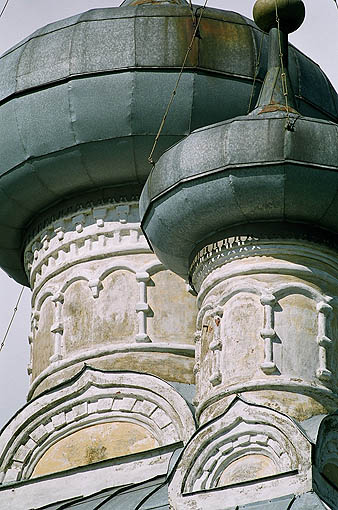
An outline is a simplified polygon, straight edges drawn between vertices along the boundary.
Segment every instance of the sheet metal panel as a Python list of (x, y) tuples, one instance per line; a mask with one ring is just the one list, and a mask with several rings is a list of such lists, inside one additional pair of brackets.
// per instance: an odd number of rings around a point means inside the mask
[[(59, 197), (64, 197), (79, 190), (88, 188), (88, 184), (90, 180), (83, 164), (81, 153), (78, 147), (74, 147), (56, 154), (51, 154), (42, 158), (38, 158), (33, 161), (34, 168), (40, 180), (43, 184), (51, 192), (55, 195), (54, 201)], [(46, 205), (50, 203), (47, 198)], [(37, 214), (38, 208), (34, 209)], [(24, 224), (24, 217), (22, 220)]]
[[(318, 65), (314, 64), (311, 60), (306, 57), (301, 58), (299, 53), (297, 57), (300, 76), (299, 78), (300, 88), (300, 93), (302, 97), (321, 108), (324, 111), (332, 111), (337, 113), (337, 102), (335, 105), (332, 96), (332, 87), (328, 79)], [(337, 94), (335, 94), (336, 98)]]
[[(87, 176), (87, 188), (93, 187), (93, 183), (97, 187), (119, 185), (137, 181), (134, 160), (133, 141), (132, 137), (120, 137), (110, 140), (93, 143), (83, 144), (78, 147), (82, 157), (82, 165), (86, 168)], [(112, 154), (117, 155), (112, 159)]]
[(20, 60), (18, 61), (17, 74), (17, 91), (33, 87), (37, 87), (42, 83), (49, 83), (60, 79), (69, 75), (69, 63), (73, 32), (73, 27), (69, 27), (56, 32), (47, 33), (43, 36), (35, 37), (31, 39), (24, 45)]
[(158, 490), (145, 502), (143, 504), (140, 508), (140, 510), (149, 510), (162, 509), (169, 508), (168, 503), (168, 486), (167, 484), (163, 486), (164, 487), (159, 486)]
[[(191, 115), (191, 131), (206, 125), (224, 121), (224, 111), (226, 107), (228, 118), (247, 114), (252, 87), (252, 82), (239, 79), (226, 80), (221, 76), (211, 76), (207, 74), (200, 73), (196, 73), (194, 78), (193, 99), (193, 103)], [(253, 109), (260, 90), (261, 83), (257, 82), (257, 84), (252, 102), (252, 109)], [(205, 99), (205, 89), (210, 91), (207, 101)], [(247, 100), (238, 101), (238, 97), (246, 97)]]
[(17, 70), (18, 64), (21, 54), (24, 50), (25, 46), (23, 45), (16, 50), (12, 50), (0, 58), (0, 66), (1, 70), (0, 75), (0, 101), (16, 92)]
[(68, 84), (62, 84), (57, 87), (42, 89), (33, 94), (26, 95), (15, 100), (16, 108), (16, 116), (18, 129), (28, 157), (38, 157), (52, 153), (56, 151), (64, 149), (75, 144), (75, 138), (71, 123), (71, 113), (69, 108), (68, 89)]
[[(72, 28), (73, 36), (72, 51), (70, 57), (69, 68), (69, 74), (85, 74), (108, 71), (135, 66), (134, 20), (133, 18), (125, 19), (111, 19), (79, 23), (76, 27)], [(123, 101), (123, 97), (121, 97), (121, 102)]]
[[(112, 76), (94, 76), (71, 81), (67, 89), (69, 101), (68, 108), (68, 119), (64, 120), (72, 123), (71, 129), (74, 133), (76, 143), (92, 142), (98, 140), (103, 140), (120, 137), (130, 136), (133, 132), (131, 124), (132, 106), (134, 83), (134, 77), (133, 73), (123, 73)], [(58, 104), (54, 102), (56, 109)]]
[(19, 132), (16, 116), (16, 105), (15, 101), (13, 101), (3, 105), (0, 109), (0, 134), (1, 146), (0, 169), (0, 175), (9, 170), (15, 167), (27, 159), (28, 155)]
[[(10, 172), (1, 177), (1, 185), (5, 191), (6, 195), (16, 203), (22, 216), (23, 210), (30, 211), (31, 215), (37, 210), (44, 207), (51, 200), (55, 200), (55, 194), (50, 191), (47, 186), (43, 185), (37, 174), (33, 165), (28, 162), (17, 168), (15, 172)], [(32, 198), (32, 202), (27, 202), (27, 193), (29, 193)]]
[[(180, 68), (183, 62), (188, 47), (191, 41), (194, 29), (192, 22), (190, 12), (190, 17), (181, 18), (165, 16), (159, 17), (139, 17), (135, 19), (136, 66), (144, 67), (175, 67)], [(198, 65), (198, 40), (196, 40), (186, 62), (186, 67), (192, 67)]]
[(300, 496), (296, 499), (290, 510), (327, 510), (328, 507), (325, 505), (315, 493), (308, 493)]
[(284, 497), (275, 499), (268, 501), (244, 505), (239, 507), (238, 510), (289, 510), (291, 502), (293, 501), (295, 497), (294, 495)]
[(254, 55), (255, 49), (252, 43), (251, 27), (245, 24), (244, 18), (236, 14), (236, 22), (229, 22), (221, 23), (217, 20), (211, 19), (207, 17), (203, 18), (200, 25), (201, 42), (199, 42), (199, 66), (203, 68), (224, 72), (224, 73), (245, 76), (253, 76), (254, 70)]
[[(138, 135), (149, 134), (155, 136), (157, 132), (164, 114), (171, 94), (175, 86), (177, 79), (177, 73), (169, 72), (162, 73), (155, 71), (151, 73), (151, 86), (149, 89), (149, 73), (145, 72), (140, 72), (134, 73), (133, 101), (131, 122), (132, 124), (132, 132)], [(162, 131), (163, 135), (177, 135), (182, 137), (190, 132), (190, 120), (192, 105), (192, 93), (194, 86), (194, 77), (193, 73), (187, 72), (182, 77), (180, 85), (169, 113), (164, 127)], [(144, 101), (147, 96), (148, 100)]]

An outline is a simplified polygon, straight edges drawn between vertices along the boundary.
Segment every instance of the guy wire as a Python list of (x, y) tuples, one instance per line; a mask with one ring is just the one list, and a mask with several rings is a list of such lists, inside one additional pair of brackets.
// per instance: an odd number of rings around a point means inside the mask
[(9, 0), (6, 0), (6, 1), (0, 13), (0, 18), (1, 18), (9, 2)]
[(198, 32), (201, 20), (207, 5), (208, 0), (205, 0), (204, 4), (201, 10), (200, 14), (196, 23), (194, 32), (183, 61), (174, 89), (172, 93), (166, 109), (163, 117), (157, 134), (155, 138), (153, 146), (148, 158), (148, 162), (154, 166), (155, 164), (153, 159), (153, 155), (157, 145), (160, 136), (162, 131), (171, 106), (173, 102), (184, 70), (188, 56), (193, 46), (194, 41)]
[(285, 100), (285, 104), (287, 115), (287, 120), (285, 128), (288, 129), (291, 125), (289, 112), (288, 99), (288, 91), (286, 75), (284, 67), (283, 58), (280, 30), (280, 21), (279, 17), (277, 4), (277, 0), (274, 0), (275, 4), (276, 18), (278, 34), (279, 52), (281, 68), (281, 73), (282, 87), (283, 93)]
[(22, 286), (18, 299), (15, 306), (13, 310), (12, 316), (9, 323), (6, 331), (0, 346), (0, 352), (1, 352), (4, 346), (8, 335), (12, 324), (14, 320), (18, 307), (19, 304), (25, 287), (23, 286)]

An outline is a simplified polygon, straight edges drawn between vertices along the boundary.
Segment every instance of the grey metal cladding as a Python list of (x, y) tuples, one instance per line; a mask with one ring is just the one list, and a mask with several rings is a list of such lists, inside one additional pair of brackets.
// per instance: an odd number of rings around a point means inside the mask
[(327, 507), (314, 492), (310, 492), (308, 493), (307, 493), (297, 497), (295, 501), (291, 507), (290, 510), (323, 510), (327, 509)]
[(168, 503), (168, 488), (167, 484), (161, 487), (160, 487), (144, 502), (140, 508), (140, 510), (148, 510), (163, 509), (168, 508), (169, 510)]
[[(169, 67), (180, 68), (191, 40), (194, 29), (191, 20), (191, 13), (189, 18), (180, 18), (167, 16), (155, 17), (143, 17), (135, 18), (136, 65), (139, 67), (159, 67), (164, 68)], [(186, 64), (187, 67), (195, 67), (198, 63), (198, 46), (195, 44), (188, 57)]]
[[(206, 16), (200, 29), (202, 42), (199, 46), (199, 67), (207, 69), (213, 69), (228, 74), (250, 77), (254, 75), (255, 59), (255, 47), (253, 43), (252, 28), (245, 23), (245, 18), (236, 14), (234, 21), (221, 23), (216, 19), (211, 19)], [(211, 33), (215, 36), (212, 38), (207, 35)]]
[[(142, 184), (147, 178), (150, 168), (147, 159), (175, 82), (193, 31), (190, 8), (185, 5), (164, 4), (129, 6), (92, 10), (43, 27), (0, 57), (0, 225), (7, 237), (0, 255), (1, 265), (22, 282), (26, 282), (21, 259), (23, 237), (28, 224), (44, 209), (77, 194), (99, 188), (124, 184)], [(196, 41), (155, 153), (155, 160), (170, 146), (197, 128), (247, 113), (253, 77), (262, 35), (253, 22), (236, 13), (206, 8), (200, 28), (201, 39)], [(297, 50), (292, 49), (290, 59), (293, 66), (291, 77), (299, 103), (299, 109), (316, 116), (337, 118), (336, 95), (321, 69)], [(235, 143), (235, 129), (232, 142), (218, 134), (223, 153), (213, 153), (211, 140), (196, 133), (198, 140), (193, 153), (180, 148), (182, 165), (192, 174), (205, 171), (204, 152), (214, 167), (225, 164), (225, 144)], [(254, 105), (267, 64), (267, 37), (264, 37), (257, 84), (253, 101)], [(332, 214), (337, 216), (338, 197), (332, 197), (332, 204), (326, 212), (318, 208), (316, 216), (324, 215), (327, 226), (332, 224)], [(188, 198), (189, 187), (187, 183), (179, 195), (185, 202)], [(230, 203), (235, 199), (230, 185), (225, 192)], [(176, 234), (186, 242), (184, 230), (181, 225)], [(238, 209), (235, 216), (241, 219), (250, 205), (246, 204), (244, 213)], [(176, 162), (170, 162), (173, 177), (177, 171)], [(21, 248), (20, 246), (18, 229), (22, 229)], [(314, 82), (319, 91), (312, 94)], [(196, 222), (198, 229), (202, 231), (202, 224)], [(157, 177), (153, 174), (155, 190)], [(175, 243), (169, 233), (170, 243)]]
[(295, 495), (283, 496), (285, 497), (277, 498), (272, 500), (253, 503), (241, 506), (238, 507), (238, 510), (290, 510), (290, 505), (295, 498)]
[[(49, 154), (43, 157), (32, 160), (32, 164), (40, 181), (49, 191), (55, 195), (54, 201), (66, 195), (74, 193), (78, 190), (85, 189), (88, 185), (88, 175), (83, 164), (79, 147), (77, 146), (64, 151), (60, 150), (57, 154)], [(21, 226), (22, 228), (26, 219), (23, 216)], [(45, 207), (50, 203), (47, 196)]]
[(18, 48), (13, 50), (8, 53), (3, 55), (0, 59), (0, 66), (1, 70), (0, 75), (0, 101), (10, 96), (16, 92), (17, 82), (17, 71), (18, 63), (21, 54), (25, 48), (24, 44)]
[[(146, 71), (134, 73), (134, 85), (132, 115), (131, 121), (132, 125), (132, 132), (138, 135), (145, 135), (150, 134), (155, 136), (162, 119), (169, 98), (177, 80), (177, 74), (170, 72), (163, 73), (155, 70), (151, 75), (151, 83), (149, 80), (150, 76)], [(190, 128), (192, 104), (192, 93), (194, 86), (194, 73), (189, 72), (183, 75), (172, 107), (168, 115), (163, 131), (163, 135), (176, 135), (182, 137), (190, 133)], [(149, 97), (150, 101), (145, 102), (138, 96), (138, 91), (143, 90), (147, 90), (149, 87)]]
[(135, 66), (134, 18), (108, 19), (97, 21), (83, 22), (74, 27), (73, 34), (72, 51), (68, 62), (70, 75), (76, 75), (110, 71), (116, 69), (126, 69)]
[[(235, 77), (230, 80), (224, 80), (223, 75), (215, 75), (211, 76), (205, 73), (195, 73), (194, 78), (194, 84), (192, 97), (193, 103), (191, 114), (191, 131), (199, 128), (203, 125), (208, 125), (223, 121), (225, 120), (223, 104), (227, 104), (227, 118), (232, 118), (247, 112), (249, 105), (249, 100), (252, 89), (252, 82)], [(252, 105), (254, 105), (258, 97), (260, 87), (260, 83), (256, 83), (255, 92), (252, 101)], [(206, 102), (205, 98), (205, 93), (206, 90), (211, 91)], [(239, 97), (246, 98), (240, 105), (238, 101)], [(203, 118), (203, 124), (200, 123)]]
[(67, 92), (69, 101), (70, 119), (76, 144), (105, 140), (129, 136), (132, 134), (132, 127), (131, 122), (133, 93), (135, 76), (130, 72), (115, 75), (114, 80), (105, 75), (83, 78), (69, 82)]
[[(102, 510), (135, 510), (137, 506), (141, 504), (143, 500), (147, 500), (151, 496), (153, 492), (159, 489), (160, 485), (154, 482), (147, 482), (138, 486), (137, 485), (133, 486), (128, 490), (122, 492), (115, 495), (110, 499), (110, 497), (101, 507)], [(148, 507), (143, 505), (139, 508), (145, 509)], [(166, 494), (168, 491), (167, 486), (166, 488)]]
[[(33, 165), (29, 163), (26, 163), (15, 171), (17, 172), (8, 172), (1, 180), (1, 184), (5, 189), (6, 196), (14, 201), (20, 209), (32, 212), (36, 206), (37, 208), (44, 207), (48, 200), (55, 200), (55, 196), (39, 178), (37, 173)], [(32, 198), (32, 200), (29, 204), (26, 199), (28, 192)]]
[[(298, 77), (298, 83), (299, 88), (294, 90), (295, 93), (313, 105), (317, 105), (322, 110), (335, 112), (336, 116), (338, 114), (337, 105), (337, 96), (331, 84), (318, 64), (315, 63), (295, 49), (291, 47), (290, 50), (290, 60), (297, 59)], [(292, 72), (292, 66), (289, 71)], [(336, 101), (333, 100), (335, 96)]]
[(16, 101), (11, 101), (1, 106), (0, 111), (0, 129), (1, 151), (1, 159), (0, 174), (15, 167), (25, 161), (28, 157), (24, 144), (19, 132), (16, 115)]
[[(7, 77), (0, 80), (0, 100), (11, 94), (83, 74), (109, 72), (114, 72), (134, 67), (180, 68), (193, 30), (189, 8), (181, 5), (146, 5), (92, 10), (77, 16), (48, 25), (38, 30), (23, 42), (4, 54), (0, 61), (1, 77)], [(187, 62), (187, 67), (196, 67), (225, 74), (252, 78), (262, 35), (253, 22), (238, 14), (214, 9), (206, 9), (200, 29), (202, 39), (195, 44)], [(322, 111), (337, 115), (336, 95), (322, 71), (309, 59), (297, 50), (291, 50), (291, 60), (297, 58), (297, 65), (293, 66), (291, 78), (296, 94), (317, 105)], [(265, 36), (262, 52), (258, 78), (262, 78), (266, 64), (267, 38)]]
[(17, 68), (17, 86), (16, 91), (19, 91), (38, 86), (42, 83), (50, 83), (58, 80), (62, 77), (69, 75), (69, 61), (73, 32), (73, 27), (67, 27), (57, 32), (58, 35), (54, 32), (47, 33), (43, 36), (32, 38), (25, 44)]
[(52, 88), (42, 89), (33, 94), (25, 95), (15, 99), (15, 107), (18, 130), (28, 158), (39, 157), (75, 145), (76, 141), (74, 132), (72, 128), (72, 122), (68, 96), (68, 84), (66, 83)]
[(144, 230), (160, 260), (171, 269), (186, 278), (187, 268), (195, 251), (206, 238), (215, 243), (220, 239), (219, 235), (236, 224), (249, 225), (256, 222), (297, 222), (309, 224), (338, 233), (338, 179), (337, 175), (338, 149), (338, 126), (334, 123), (299, 117), (296, 122), (294, 132), (285, 130), (285, 114), (275, 113), (242, 117), (195, 131), (185, 139), (163, 154), (150, 175), (141, 196), (140, 209)]

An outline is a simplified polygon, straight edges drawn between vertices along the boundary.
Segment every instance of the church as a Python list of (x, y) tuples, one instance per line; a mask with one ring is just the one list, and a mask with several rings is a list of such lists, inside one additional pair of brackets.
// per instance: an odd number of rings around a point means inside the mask
[(253, 21), (235, 12), (194, 5), (185, 0), (124, 0), (120, 7), (95, 9), (42, 27), (0, 57), (0, 267), (13, 279), (32, 290), (29, 369), (30, 385), (26, 403), (0, 431), (0, 510), (338, 510), (338, 95), (319, 66), (288, 42), (288, 36), (306, 22), (303, 0), (253, 0)]

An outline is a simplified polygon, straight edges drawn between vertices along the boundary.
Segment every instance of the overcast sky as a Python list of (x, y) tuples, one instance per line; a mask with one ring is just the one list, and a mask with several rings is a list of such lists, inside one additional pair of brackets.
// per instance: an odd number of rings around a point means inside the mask
[[(25, 402), (28, 386), (27, 366), (28, 362), (28, 336), (30, 312), (30, 291), (25, 289), (16, 318), (13, 324), (4, 349), (0, 354), (0, 428)], [(123, 0), (10, 0), (8, 5), (0, 21), (0, 54), (18, 42), (41, 26), (92, 8), (118, 6)], [(330, 79), (336, 90), (338, 90), (338, 67), (337, 63), (338, 51), (338, 10), (333, 0), (305, 0), (307, 11), (306, 20), (302, 26), (295, 34), (291, 34), (290, 41), (301, 50), (319, 64)], [(20, 286), (8, 278), (6, 274), (0, 270), (0, 343), (5, 332), (20, 291)], [(250, 18), (254, 0), (208, 0), (208, 6), (236, 11)], [(194, 0), (194, 4), (203, 4), (204, 0)], [(5, 0), (0, 0), (0, 9), (5, 4)]]

